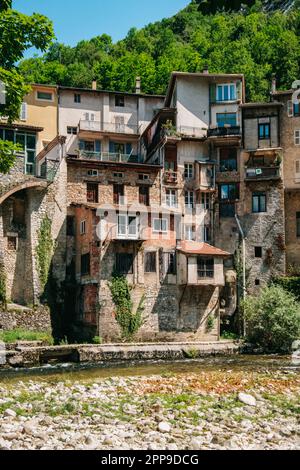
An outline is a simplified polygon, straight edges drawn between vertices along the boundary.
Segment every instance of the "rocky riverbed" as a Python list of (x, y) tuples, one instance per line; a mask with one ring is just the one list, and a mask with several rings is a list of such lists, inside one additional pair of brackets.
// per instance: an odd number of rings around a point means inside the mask
[(90, 449), (109, 450), (114, 449), (179, 450), (232, 449), (300, 449), (300, 381), (299, 372), (295, 370), (277, 370), (247, 371), (223, 369), (217, 370), (203, 370), (198, 372), (168, 373), (161, 375), (103, 378), (82, 378), (70, 380), (67, 375), (62, 377), (2, 382), (0, 386), (0, 449)]

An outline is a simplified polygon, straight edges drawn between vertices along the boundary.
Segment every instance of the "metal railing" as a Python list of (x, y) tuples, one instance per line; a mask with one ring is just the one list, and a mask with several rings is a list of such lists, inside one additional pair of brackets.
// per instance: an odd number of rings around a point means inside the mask
[(246, 179), (256, 180), (263, 179), (276, 178), (280, 178), (281, 176), (281, 167), (279, 166), (274, 167), (268, 166), (266, 167), (257, 167), (247, 168), (245, 174)]
[(139, 125), (133, 125), (126, 123), (108, 123), (100, 121), (80, 120), (79, 125), (79, 131), (83, 131), (105, 132), (126, 134), (130, 134), (139, 135)]
[(132, 163), (142, 163), (140, 158), (138, 155), (128, 154), (117, 153), (103, 152), (98, 152), (79, 150), (78, 153), (78, 158), (81, 159), (97, 161), (106, 162)]
[(229, 127), (220, 127), (213, 129), (208, 129), (207, 134), (208, 137), (217, 137), (236, 136), (240, 136), (241, 134), (241, 130), (240, 126), (233, 126)]

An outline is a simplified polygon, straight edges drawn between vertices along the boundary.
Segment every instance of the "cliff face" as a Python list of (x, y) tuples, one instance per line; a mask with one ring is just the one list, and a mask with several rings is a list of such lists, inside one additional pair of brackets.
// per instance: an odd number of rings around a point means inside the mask
[[(255, 0), (216, 0), (212, 1), (206, 0), (194, 0), (199, 4), (199, 8), (202, 12), (206, 14), (215, 13), (219, 10), (232, 11), (237, 11), (243, 8), (243, 5), (252, 6), (255, 4)], [(276, 0), (270, 1), (266, 0), (262, 0), (263, 9), (268, 12), (272, 12), (276, 10), (287, 12), (296, 5), (296, 0)]]
[(271, 1), (264, 1), (264, 9), (267, 11), (273, 11), (277, 9), (288, 12), (291, 8), (293, 8), (296, 2), (294, 1), (296, 0), (275, 0)]

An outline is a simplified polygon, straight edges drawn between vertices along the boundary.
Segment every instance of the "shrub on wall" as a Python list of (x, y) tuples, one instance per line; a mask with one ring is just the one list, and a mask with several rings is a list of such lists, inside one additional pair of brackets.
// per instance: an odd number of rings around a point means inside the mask
[(109, 285), (113, 301), (116, 307), (116, 320), (121, 328), (123, 340), (124, 339), (130, 340), (142, 325), (142, 318), (144, 307), (144, 295), (142, 298), (135, 313), (133, 310), (133, 303), (131, 297), (129, 284), (126, 277), (114, 274)]
[(279, 277), (274, 279), (273, 281), (275, 285), (279, 285), (287, 291), (291, 293), (300, 301), (300, 276), (296, 276), (292, 277)]
[(50, 269), (54, 248), (54, 242), (52, 238), (51, 231), (51, 221), (48, 216), (45, 216), (42, 221), (38, 234), (38, 242), (37, 246), (36, 251), (41, 288), (44, 289), (47, 283), (49, 276)]
[(289, 352), (291, 348), (292, 342), (300, 337), (300, 304), (297, 300), (294, 295), (287, 291), (281, 286), (272, 285), (261, 290), (260, 296), (248, 296), (242, 305), (246, 321), (247, 333), (247, 340), (252, 344), (263, 349), (267, 352)]

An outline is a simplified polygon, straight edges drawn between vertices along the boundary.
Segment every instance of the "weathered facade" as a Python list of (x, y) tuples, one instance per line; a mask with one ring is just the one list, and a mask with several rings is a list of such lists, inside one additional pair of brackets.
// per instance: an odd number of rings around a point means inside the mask
[[(134, 312), (142, 305), (142, 324), (135, 336), (135, 340), (154, 341), (218, 340), (220, 336), (220, 318), (231, 318), (237, 310), (238, 298), (237, 286), (244, 258), (248, 293), (256, 293), (274, 277), (285, 273), (289, 264), (297, 263), (300, 223), (297, 172), (298, 123), (297, 108), (293, 109), (293, 116), (286, 117), (286, 108), (291, 114), (288, 94), (276, 95), (271, 103), (245, 103), (244, 76), (239, 74), (209, 74), (206, 69), (202, 74), (173, 73), (166, 97), (141, 94), (137, 80), (137, 94), (98, 91), (95, 82), (91, 89), (35, 86), (22, 109), (22, 121), (11, 126), (4, 122), (0, 126), (1, 138), (23, 142), (24, 149), (10, 173), (0, 177), (0, 241), (2, 269), (6, 276), (7, 296), (10, 301), (23, 305), (37, 304), (47, 292), (56, 335), (74, 340), (90, 340), (97, 335), (105, 341), (119, 341), (123, 333), (116, 319), (116, 307), (112, 300), (110, 285), (113, 274), (125, 276), (130, 286)], [(46, 285), (42, 283), (38, 255), (44, 218), (51, 221), (51, 238), (53, 246), (51, 275)], [(244, 257), (241, 249), (243, 238), (245, 242)]]

